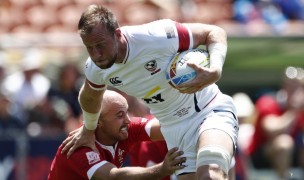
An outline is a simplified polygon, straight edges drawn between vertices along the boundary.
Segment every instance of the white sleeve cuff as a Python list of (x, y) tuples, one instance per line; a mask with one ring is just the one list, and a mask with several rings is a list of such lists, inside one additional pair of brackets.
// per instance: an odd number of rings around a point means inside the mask
[(106, 161), (101, 161), (101, 162), (96, 164), (90, 168), (87, 172), (88, 179), (91, 179), (98, 168), (102, 166), (108, 162)]
[(146, 132), (150, 138), (152, 124), (155, 119), (154, 117), (153, 119), (149, 120), (145, 127)]

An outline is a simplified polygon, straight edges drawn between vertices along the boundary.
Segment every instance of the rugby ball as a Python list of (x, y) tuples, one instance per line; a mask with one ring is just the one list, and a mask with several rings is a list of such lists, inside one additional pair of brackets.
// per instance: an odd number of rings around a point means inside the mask
[(209, 67), (210, 62), (209, 59), (209, 54), (206, 50), (202, 49), (192, 49), (190, 50), (189, 50), (177, 53), (171, 60), (167, 67), (166, 74), (166, 79), (168, 80), (169, 84), (175, 87), (184, 83), (188, 82), (192, 80), (196, 77), (196, 72), (194, 69), (187, 65), (188, 62), (194, 63), (200, 66), (205, 67)]

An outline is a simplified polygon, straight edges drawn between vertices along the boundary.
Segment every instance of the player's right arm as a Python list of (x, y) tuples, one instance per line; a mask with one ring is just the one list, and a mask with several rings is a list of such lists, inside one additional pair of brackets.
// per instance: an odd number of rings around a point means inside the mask
[(183, 153), (184, 152), (178, 150), (178, 148), (171, 148), (173, 149), (169, 150), (163, 162), (150, 167), (128, 167), (118, 168), (114, 165), (110, 163), (107, 163), (97, 169), (93, 175), (91, 179), (98, 180), (126, 180), (124, 179), (133, 180), (140, 180), (144, 179), (147, 180), (151, 180), (160, 179), (161, 178), (172, 174), (177, 170), (184, 168), (185, 166), (180, 164), (186, 161), (185, 157), (180, 157)]
[(81, 146), (85, 146), (89, 147), (95, 151), (96, 152), (98, 152), (94, 142), (95, 142), (95, 130), (97, 126), (97, 123), (100, 113), (101, 104), (102, 100), (102, 96), (105, 91), (104, 89), (99, 89), (97, 90), (91, 87), (93, 86), (89, 84), (90, 82), (86, 79), (83, 85), (80, 90), (79, 95), (79, 102), (82, 109), (83, 115), (84, 126), (83, 127), (80, 131), (74, 131), (70, 133), (68, 138), (63, 142), (64, 148), (62, 149), (62, 153), (63, 153), (68, 150), (67, 156), (70, 157), (70, 156), (74, 151), (76, 149)]
[(227, 35), (224, 29), (223, 29), (218, 26), (206, 24), (198, 23), (188, 23), (183, 25), (188, 27), (192, 33), (193, 41), (193, 47), (197, 47), (203, 45), (207, 47), (210, 57), (210, 68), (203, 68), (197, 65), (192, 63), (188, 63), (189, 66), (196, 70), (197, 74), (196, 78), (192, 81), (183, 84), (178, 86), (179, 89), (183, 89), (180, 92), (189, 94), (194, 93), (206, 87), (211, 84), (216, 83), (221, 77), (222, 73), (222, 69), (225, 61), (227, 50)]

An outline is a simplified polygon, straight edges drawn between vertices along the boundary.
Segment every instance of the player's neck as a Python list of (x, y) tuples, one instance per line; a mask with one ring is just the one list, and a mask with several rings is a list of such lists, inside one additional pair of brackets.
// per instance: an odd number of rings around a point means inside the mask
[(121, 63), (125, 62), (128, 56), (129, 46), (128, 48), (128, 43), (126, 38), (122, 33), (122, 35), (119, 40), (118, 43), (118, 57), (119, 63)]
[(117, 145), (117, 141), (116, 143), (112, 145), (108, 145), (98, 141), (99, 140), (96, 140), (97, 144), (99, 144), (102, 148), (110, 150), (111, 149), (113, 149), (115, 151)]
[(111, 139), (113, 138), (108, 138), (108, 136), (102, 133), (98, 133), (94, 134), (96, 135), (96, 140), (101, 144), (107, 146), (112, 146), (114, 147), (117, 142), (118, 141)]

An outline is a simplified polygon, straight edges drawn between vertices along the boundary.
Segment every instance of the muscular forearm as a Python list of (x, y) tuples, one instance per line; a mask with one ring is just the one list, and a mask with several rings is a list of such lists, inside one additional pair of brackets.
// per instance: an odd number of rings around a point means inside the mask
[(80, 90), (79, 97), (78, 99), (81, 107), (84, 110), (91, 113), (95, 113), (100, 111), (101, 103), (101, 97), (103, 93), (103, 91), (96, 91), (89, 88), (91, 87), (88, 87), (87, 83), (85, 83)]
[(211, 43), (213, 44), (209, 44), (208, 48), (210, 56), (210, 68), (216, 69), (218, 72), (220, 77), (221, 75), (223, 66), (225, 61), (227, 49), (227, 46), (225, 44), (219, 43)]
[(217, 72), (218, 76), (217, 78), (220, 78), (222, 70), (223, 65), (226, 57), (227, 47), (227, 34), (224, 29), (214, 25), (202, 24), (198, 23), (195, 23), (191, 24), (186, 24), (191, 30), (193, 37), (193, 47), (197, 47), (201, 45), (206, 45), (210, 55), (210, 68), (211, 68)]
[(185, 156), (184, 158), (180, 156), (183, 155), (183, 151), (179, 151), (178, 148), (171, 148), (173, 149), (169, 149), (167, 153), (163, 162), (150, 167), (129, 167), (117, 168), (114, 164), (110, 163), (107, 163), (100, 167), (96, 170), (93, 176), (94, 179), (119, 180), (124, 180), (128, 179), (133, 180), (152, 180), (159, 179), (166, 176), (170, 175), (176, 171), (182, 169), (186, 166), (182, 165), (186, 160)]
[(210, 67), (211, 69), (215, 69), (218, 73), (218, 77), (219, 79), (222, 73), (222, 69), (225, 61), (227, 50), (227, 35), (225, 31), (221, 28), (216, 26), (213, 26), (212, 30), (208, 34), (206, 42), (210, 57)]
[(83, 118), (85, 125), (86, 128), (90, 130), (94, 130), (96, 128), (97, 124), (97, 119), (98, 119), (101, 106), (101, 102), (102, 100), (101, 98), (104, 91), (96, 91), (90, 88), (88, 84), (87, 85), (87, 81), (82, 87), (80, 90), (79, 97), (79, 103), (83, 111)]
[(211, 29), (208, 34), (206, 38), (206, 44), (207, 46), (213, 43), (220, 43), (227, 46), (227, 34), (224, 29), (221, 28), (217, 26), (212, 25), (208, 25), (211, 26)]

